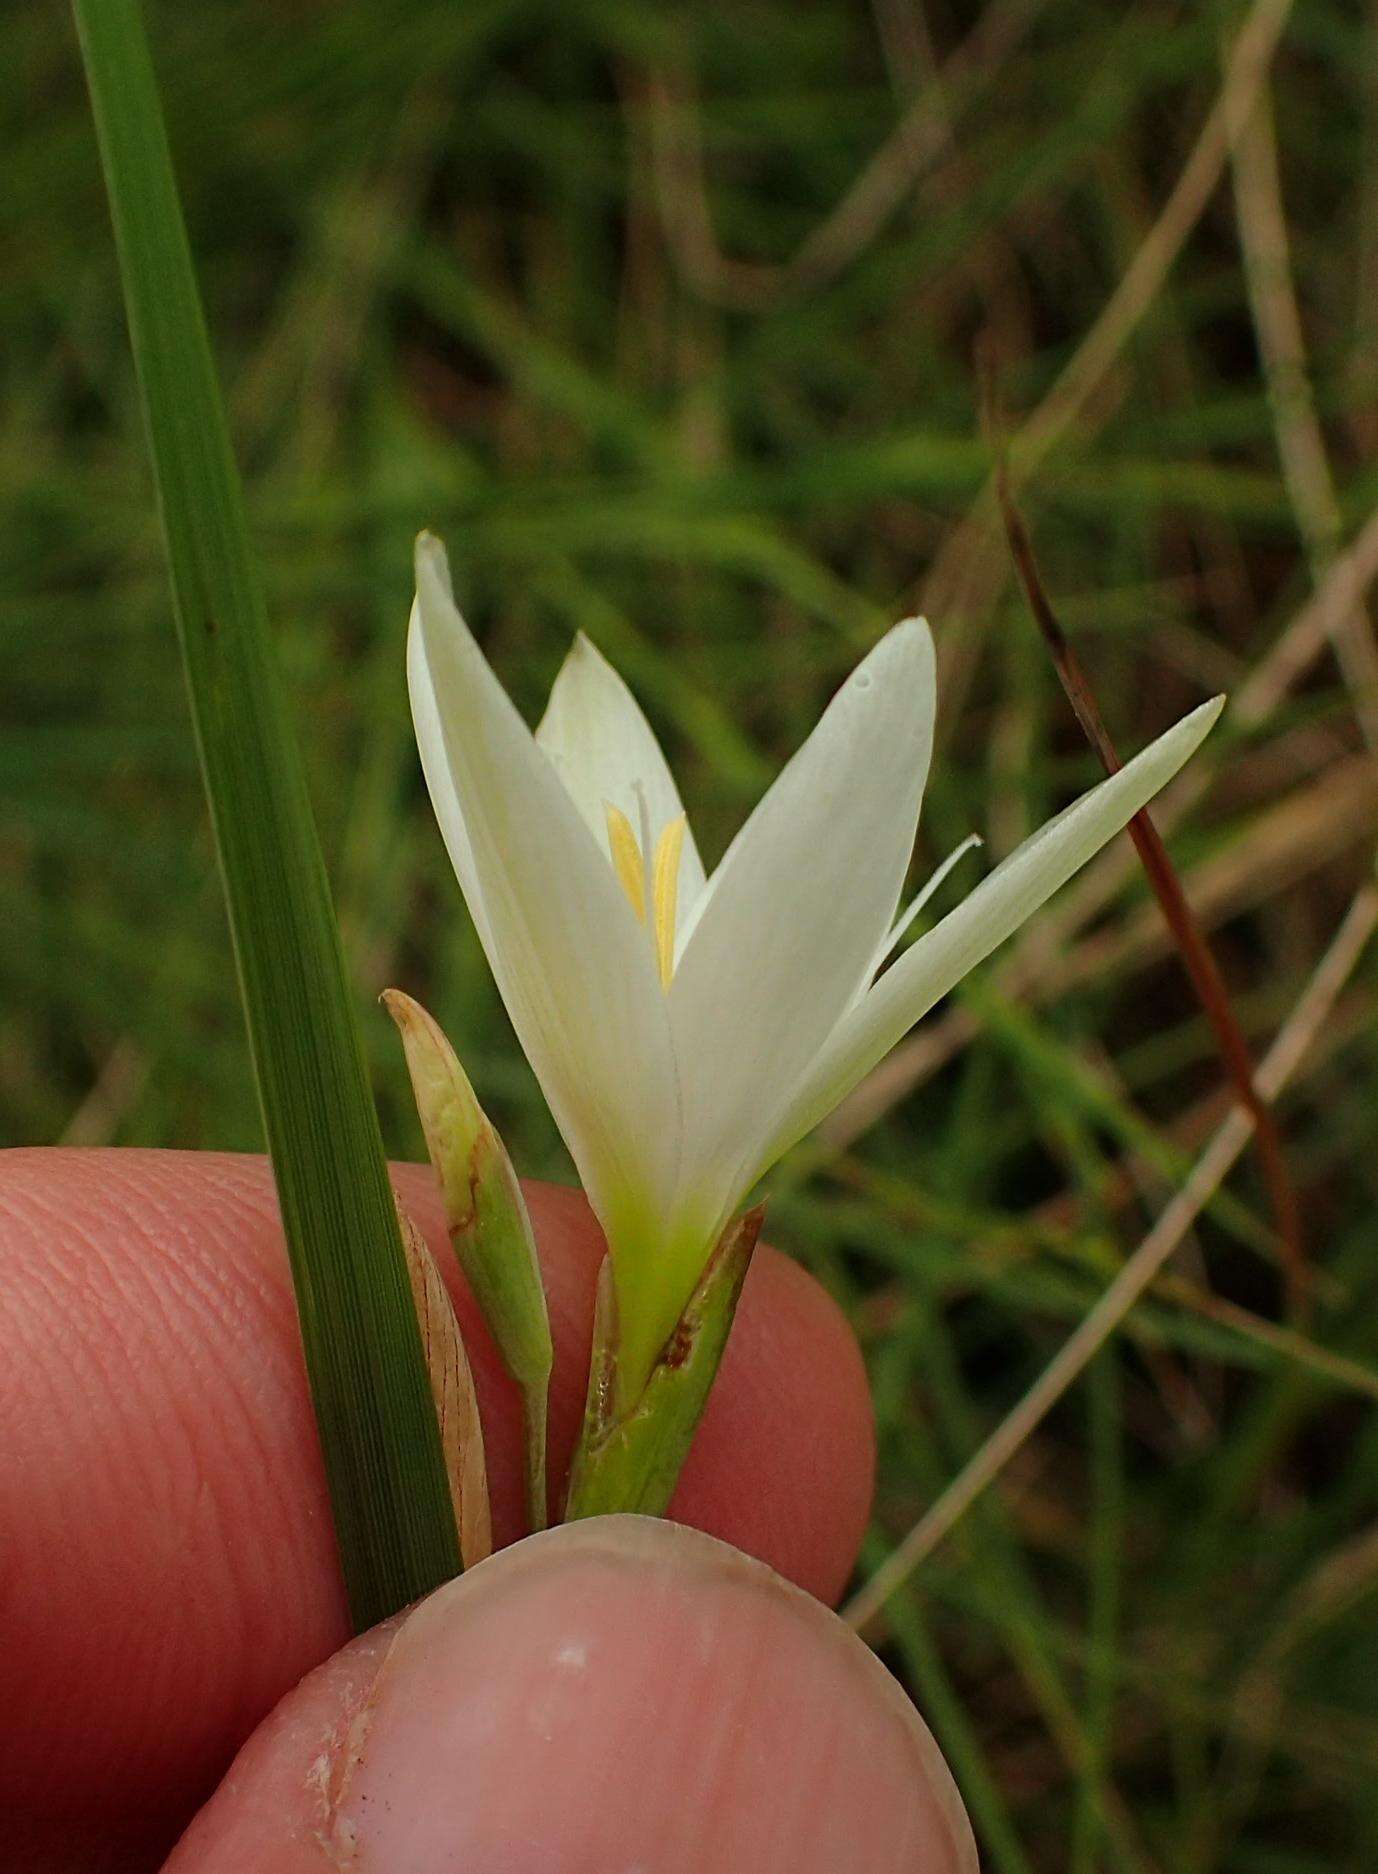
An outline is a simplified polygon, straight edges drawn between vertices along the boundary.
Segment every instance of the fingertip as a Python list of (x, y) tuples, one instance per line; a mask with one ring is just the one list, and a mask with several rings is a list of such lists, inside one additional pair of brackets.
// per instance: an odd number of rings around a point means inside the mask
[(618, 1517), (565, 1526), (504, 1552), (439, 1592), (381, 1640), (373, 1635), (310, 1678), (256, 1735), (168, 1864), (167, 1874), (308, 1874), (346, 1864), (358, 1874), (502, 1867), (504, 1874), (633, 1868), (655, 1874), (973, 1874), (976, 1854), (960, 1799), (930, 1733), (878, 1661), (835, 1616), (758, 1562), (695, 1531), (650, 1519)]
[[(286, 1688), (346, 1639), (344, 1603), (270, 1174), (263, 1159), (168, 1152), (16, 1151), (0, 1154), (0, 1417), (0, 1536), (7, 1633), (0, 1673), (0, 1796), (11, 1846), (20, 1831), (57, 1855), (83, 1831), (145, 1849), (189, 1813), (243, 1737)], [(763, 1248), (750, 1275), (724, 1367), (673, 1506), (674, 1514), (757, 1553), (814, 1594), (835, 1597), (852, 1565), (869, 1505), (872, 1453), (869, 1406), (858, 1353), (840, 1313), (803, 1271)], [(550, 1297), (558, 1360), (552, 1394), (552, 1476), (561, 1477), (582, 1412), (595, 1276), (604, 1245), (578, 1192), (535, 1186), (529, 1192)], [(430, 1169), (398, 1167), (398, 1191), (427, 1227), (460, 1309), (483, 1411), (498, 1535), (510, 1541), (522, 1527), (518, 1404), (447, 1247)]]

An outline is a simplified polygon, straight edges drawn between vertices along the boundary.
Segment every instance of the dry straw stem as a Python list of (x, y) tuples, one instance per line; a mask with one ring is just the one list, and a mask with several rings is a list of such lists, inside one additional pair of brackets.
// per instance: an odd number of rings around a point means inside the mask
[[(1215, 191), (1228, 157), (1230, 128), (1251, 106), (1265, 80), (1294, 0), (1256, 0), (1227, 54), (1221, 88), (1168, 198), (1104, 308), (1051, 388), (1010, 441), (1011, 465), (1016, 485), (1033, 472), (1082, 415), (1159, 291)], [(1003, 587), (1006, 574), (1003, 556), (991, 550), (996, 517), (996, 484), (992, 474), (962, 524), (954, 531), (923, 583), (917, 609), (954, 627), (942, 641), (940, 668), (949, 721), (954, 720), (979, 654), (979, 630)]]
[(1206, 1319), (1213, 1320), (1274, 1353), (1282, 1359), (1307, 1368), (1328, 1381), (1378, 1402), (1378, 1371), (1322, 1345), (1293, 1328), (1277, 1324), (1174, 1273), (1165, 1271), (1157, 1278), (1154, 1289), (1166, 1299)]
[(899, 122), (841, 198), (783, 265), (746, 261), (725, 254), (716, 239), (709, 202), (701, 133), (692, 87), (685, 73), (651, 72), (646, 82), (651, 124), (650, 149), (658, 212), (680, 270), (704, 300), (729, 309), (761, 312), (785, 299), (816, 290), (837, 276), (876, 238), (951, 139), (950, 107), (956, 98), (966, 103), (992, 81), (1042, 9), (1046, 0), (992, 0), (964, 41), (911, 102)]
[[(1256, 0), (1227, 54), (1221, 88), (1167, 201), (1112, 297), (1058, 380), (1009, 441), (1015, 479), (1031, 472), (1080, 416), (1160, 287), (1215, 190), (1229, 156), (1231, 127), (1253, 108), (1291, 9), (1292, 0)], [(991, 534), (999, 499), (993, 474), (964, 521), (953, 534), (924, 583), (921, 609), (952, 624), (941, 645), (946, 721), (954, 721), (978, 652), (975, 629), (994, 603), (1006, 576), (1004, 556), (992, 551)], [(1378, 512), (1349, 551), (1336, 562), (1320, 590), (1232, 698), (1229, 720), (1244, 728), (1258, 725), (1308, 667), (1378, 574)], [(969, 1041), (976, 1024), (960, 1007), (892, 1051), (819, 1129), (820, 1143), (843, 1150)], [(1134, 861), (1118, 848), (1091, 865), (1054, 910), (1018, 944), (996, 978), (1003, 990), (1027, 987), (1122, 886)], [(1165, 829), (1205, 792), (1210, 773), (1204, 765), (1178, 780), (1155, 808), (1157, 824)]]
[(1378, 510), (1374, 511), (1347, 551), (1335, 561), (1311, 600), (1296, 614), (1274, 646), (1232, 698), (1231, 718), (1242, 726), (1253, 727), (1263, 723), (1358, 608), (1362, 607), (1378, 574)]
[(1154, 298), (1215, 191), (1228, 155), (1230, 127), (1251, 108), (1263, 85), (1295, 0), (1257, 0), (1227, 51), (1221, 88), (1166, 203), (1102, 312), (1055, 383), (1023, 427), (1012, 451), (1016, 480), (1031, 473), (1076, 420)]
[[(1176, 1271), (1164, 1270), (1153, 1280), (1154, 1295), (1177, 1308), (1217, 1322), (1279, 1358), (1311, 1369), (1329, 1382), (1378, 1400), (1378, 1370), (1321, 1345), (1295, 1328), (1279, 1324), (1221, 1296)], [(1031, 1248), (1062, 1236), (1073, 1221), (1079, 1203), (1074, 1193), (1064, 1190), (1009, 1225), (1001, 1240), (1010, 1246), (985, 1253), (985, 1263), (1025, 1260)], [(1132, 1150), (1108, 1168), (1095, 1193), (1096, 1208), (1108, 1222), (1138, 1198), (1148, 1199), (1162, 1189), (1163, 1169)], [(1312, 1048), (1311, 1066), (1316, 1069), (1367, 1030), (1370, 1016), (1366, 997), (1356, 996), (1339, 1005)], [(1168, 1134), (1176, 1150), (1185, 1156), (1198, 1150), (1219, 1118), (1221, 1100), (1218, 1090), (1201, 1098), (1173, 1121)], [(866, 1333), (882, 1334), (891, 1330), (903, 1295), (903, 1284), (893, 1283), (865, 1298), (859, 1324)], [(868, 1189), (868, 1169), (850, 1155), (830, 1168), (833, 1176), (857, 1191)], [(888, 1185), (882, 1199), (899, 1220), (926, 1221), (924, 1205), (920, 1202), (907, 1209)], [(1317, 1270), (1312, 1283), (1317, 1293), (1335, 1293), (1323, 1270)], [(1150, 1334), (1142, 1344), (1149, 1354), (1157, 1343)]]
[[(1158, 1221), (1035, 1383), (844, 1611), (856, 1629), (864, 1629), (1009, 1463), (1122, 1322), (1160, 1272), (1243, 1151), (1255, 1127), (1250, 1113), (1236, 1107), (1217, 1131), (1184, 1184), (1160, 1214)], [(1276, 1099), (1296, 1071), (1353, 970), (1378, 922), (1378, 889), (1370, 882), (1355, 896), (1338, 932), (1258, 1070), (1258, 1086), (1266, 1099)]]
[(58, 1145), (88, 1147), (106, 1144), (113, 1136), (124, 1113), (137, 1098), (147, 1081), (148, 1065), (144, 1055), (130, 1039), (124, 1037), (114, 1045), (106, 1056), (89, 1092), (76, 1109), (57, 1140)]
[[(1294, 284), (1270, 91), (1265, 83), (1250, 109), (1231, 124), (1235, 199), (1250, 303), (1269, 393), (1283, 478), (1315, 578), (1321, 579), (1336, 560), (1343, 532), (1342, 514), (1311, 387), (1302, 319)], [(1367, 746), (1378, 749), (1378, 650), (1362, 599), (1327, 618), (1327, 628)]]
[[(1306, 1276), (1299, 1205), (1275, 1117), (1258, 1090), (1250, 1049), (1235, 1017), (1226, 985), (1160, 834), (1146, 809), (1135, 815), (1127, 828), (1210, 1025), (1240, 1103), (1252, 1114), (1262, 1170), (1270, 1196), (1293, 1307), (1300, 1312), (1306, 1301)], [(997, 491), (1011, 552), (1031, 611), (1041, 631), (1070, 704), (1107, 773), (1115, 773), (1122, 765), (1083, 669), (1056, 616), (1039, 573), (1032, 542), (1009, 487), (1003, 452), (997, 468)]]
[[(1277, 898), (1277, 894), (1357, 846), (1369, 847), (1378, 831), (1378, 761), (1366, 753), (1339, 760), (1256, 812), (1245, 839), (1233, 841), (1197, 864), (1191, 874), (1191, 897), (1195, 917), (1206, 928)], [(1049, 997), (1093, 974), (1137, 967), (1159, 960), (1171, 945), (1155, 906), (1146, 903), (1130, 911), (1120, 923), (1083, 938), (1039, 983)]]

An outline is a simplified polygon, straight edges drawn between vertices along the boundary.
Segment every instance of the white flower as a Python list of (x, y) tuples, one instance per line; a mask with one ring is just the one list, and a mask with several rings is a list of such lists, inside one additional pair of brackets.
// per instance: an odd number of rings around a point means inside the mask
[(1146, 803), (1194, 751), (1219, 714), (1222, 698), (1202, 706), (1028, 839), (946, 916), (886, 966), (931, 753), (935, 698), (934, 654), (927, 625), (914, 619), (894, 627), (853, 672), (707, 879), (673, 779), (650, 727), (620, 677), (584, 637), (574, 643), (534, 737), (501, 687), (455, 607), (443, 548), (423, 534), (416, 549), (417, 594), (408, 646), (409, 685), (420, 754), (438, 821), (499, 989), (610, 1245), (619, 1306), (621, 1378), (633, 1398), (677, 1320), (721, 1231), (763, 1172), (828, 1112), (927, 1010), (1007, 937)]

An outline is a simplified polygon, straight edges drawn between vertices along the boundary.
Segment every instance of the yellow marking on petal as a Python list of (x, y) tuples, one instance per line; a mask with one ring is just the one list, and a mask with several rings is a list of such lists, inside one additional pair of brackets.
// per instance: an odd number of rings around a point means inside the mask
[(644, 925), (647, 918), (645, 864), (642, 852), (629, 819), (617, 806), (605, 801), (604, 806), (611, 858), (618, 878), (639, 921)]
[(678, 887), (680, 864), (686, 829), (686, 816), (681, 814), (662, 829), (656, 844), (652, 873), (653, 933), (662, 987), (668, 989), (674, 971)]

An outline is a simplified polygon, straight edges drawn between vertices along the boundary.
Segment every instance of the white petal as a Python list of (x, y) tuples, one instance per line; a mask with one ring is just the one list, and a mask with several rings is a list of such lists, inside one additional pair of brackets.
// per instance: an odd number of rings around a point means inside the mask
[[(605, 851), (609, 850), (605, 802), (619, 808), (634, 829), (641, 827), (643, 798), (653, 845), (663, 827), (684, 813), (678, 790), (655, 735), (624, 681), (590, 641), (580, 632), (558, 675), (535, 738), (555, 767), (585, 821)], [(704, 886), (704, 869), (690, 831), (686, 828), (679, 873), (678, 919), (682, 922)]]
[(686, 1200), (717, 1216), (736, 1202), (785, 1101), (863, 982), (895, 912), (913, 841), (931, 752), (935, 699), (933, 646), (926, 624), (912, 619), (889, 632), (834, 698), (814, 732), (779, 777), (734, 842), (714, 877), (706, 906), (683, 951), (668, 996), (683, 1080)]
[(838, 1025), (803, 1078), (783, 1120), (755, 1168), (753, 1180), (828, 1113), (925, 1012), (1010, 935), (1134, 816), (1192, 755), (1220, 714), (1225, 698), (1218, 697), (1196, 709), (1116, 773), (1085, 794), (1029, 838), (980, 883), (963, 902), (909, 948)]
[(407, 646), (409, 690), (415, 732), (433, 810), (472, 919), (486, 952), (492, 951), (472, 847), (447, 756), (437, 702), (427, 666), (421, 632), (419, 601), (414, 600), (409, 622)]
[(484, 659), (453, 603), (443, 549), (424, 534), (416, 546), (417, 602), (408, 649), (408, 672), (418, 744), (432, 800), (504, 1002), (596, 1211), (610, 1234), (625, 1234), (665, 1211), (671, 1199), (678, 1146), (677, 1095), (665, 1004), (648, 944), (603, 853)]

